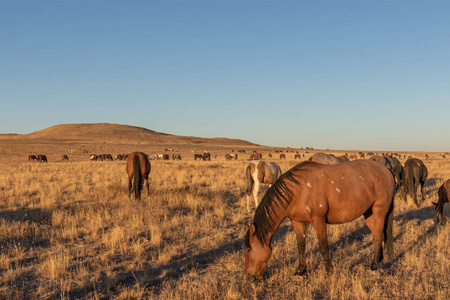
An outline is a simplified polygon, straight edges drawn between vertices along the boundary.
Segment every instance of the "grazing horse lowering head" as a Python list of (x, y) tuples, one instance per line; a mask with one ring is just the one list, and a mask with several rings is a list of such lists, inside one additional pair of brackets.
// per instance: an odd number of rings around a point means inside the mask
[(299, 262), (295, 275), (304, 275), (306, 271), (305, 247), (306, 243), (306, 224), (311, 224), (315, 229), (319, 243), (319, 249), (324, 259), (326, 271), (332, 271), (332, 266), (328, 246), (326, 224), (341, 224), (353, 221), (363, 215), (372, 234), (374, 242), (374, 255), (370, 267), (373, 271), (378, 269), (378, 265), (383, 259), (383, 241), (389, 257), (393, 256), (393, 216), (395, 183), (392, 174), (388, 169), (376, 162), (369, 160), (359, 160), (352, 162), (330, 165), (306, 161), (297, 165), (282, 175), (266, 193), (255, 212), (252, 224), (246, 227), (245, 246), (245, 267), (244, 272), (247, 280), (253, 282), (260, 280), (272, 252), (270, 244), (273, 236), (286, 217), (290, 219), (297, 237), (297, 243), (299, 254)]
[(254, 222), (250, 225), (245, 224), (247, 232), (245, 238), (245, 264), (246, 280), (250, 282), (255, 282), (260, 281), (262, 277), (261, 275), (266, 266), (268, 261), (271, 257), (272, 251), (270, 244), (262, 243), (257, 242), (256, 233), (256, 228)]

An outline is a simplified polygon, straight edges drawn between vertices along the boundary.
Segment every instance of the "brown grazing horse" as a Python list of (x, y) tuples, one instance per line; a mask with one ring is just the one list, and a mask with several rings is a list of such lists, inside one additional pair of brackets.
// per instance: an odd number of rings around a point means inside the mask
[(331, 154), (321, 153), (317, 153), (315, 154), (309, 158), (309, 161), (318, 162), (316, 163), (325, 164), (338, 164), (342, 163), (342, 160), (335, 157), (335, 156)]
[(199, 154), (194, 154), (194, 160), (204, 160), (204, 159), (203, 155)]
[(37, 157), (34, 155), (29, 155), (28, 157), (28, 161), (32, 161), (37, 160)]
[(129, 197), (130, 199), (132, 191), (134, 191), (135, 199), (140, 199), (142, 187), (143, 189), (143, 184), (145, 184), (147, 189), (147, 193), (149, 196), (149, 188), (148, 177), (151, 170), (151, 165), (147, 157), (144, 153), (140, 152), (134, 152), (129, 155), (127, 161), (126, 170), (128, 177), (129, 185), (128, 183)]
[(267, 192), (256, 210), (253, 222), (250, 226), (246, 224), (247, 232), (245, 238), (245, 271), (246, 279), (250, 281), (258, 281), (271, 255), (271, 240), (274, 234), (285, 218), (290, 218), (296, 233), (299, 256), (299, 264), (295, 274), (302, 275), (306, 272), (305, 246), (306, 242), (306, 223), (311, 224), (314, 228), (318, 237), (319, 248), (324, 258), (326, 270), (331, 272), (332, 266), (329, 255), (326, 224), (340, 224), (352, 221), (363, 215), (374, 239), (374, 256), (371, 265), (371, 270), (377, 270), (379, 262), (383, 260), (382, 240), (391, 259), (393, 254), (393, 237), (392, 228), (393, 224), (394, 190), (395, 185), (393, 176), (389, 170), (378, 163), (368, 160), (358, 160), (351, 162), (334, 165), (319, 164), (314, 162), (303, 162), (298, 164), (281, 176)]
[(443, 211), (444, 205), (445, 203), (449, 203), (450, 189), (450, 179), (443, 184), (441, 186), (438, 191), (438, 202), (432, 202), (435, 206), (436, 211), (437, 223), (441, 223), (442, 221)]
[(247, 191), (246, 189), (247, 197), (247, 211), (250, 212), (250, 201), (253, 196), (255, 203), (255, 208), (258, 207), (259, 202), (257, 197), (261, 183), (267, 184), (271, 185), (280, 177), (282, 173), (281, 169), (277, 163), (264, 161), (255, 160), (250, 163), (246, 169)]
[(425, 199), (425, 196), (423, 188), (426, 179), (428, 175), (428, 171), (426, 167), (420, 159), (414, 158), (409, 158), (404, 165), (404, 169), (402, 174), (402, 178), (401, 193), (405, 202), (407, 194), (414, 199), (416, 205), (419, 205), (417, 198), (417, 190), (420, 183), (421, 187), (422, 203)]
[(252, 153), (250, 156), (250, 160), (255, 160), (262, 159), (262, 154), (260, 153)]

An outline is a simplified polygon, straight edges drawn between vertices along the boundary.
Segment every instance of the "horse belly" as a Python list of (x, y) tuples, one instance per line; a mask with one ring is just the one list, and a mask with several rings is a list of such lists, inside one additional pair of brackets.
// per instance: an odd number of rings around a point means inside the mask
[(337, 186), (334, 190), (328, 193), (328, 211), (326, 217), (327, 222), (331, 224), (340, 224), (350, 222), (357, 219), (370, 209), (376, 200), (373, 195), (364, 191), (351, 190), (347, 191), (343, 189), (341, 192)]

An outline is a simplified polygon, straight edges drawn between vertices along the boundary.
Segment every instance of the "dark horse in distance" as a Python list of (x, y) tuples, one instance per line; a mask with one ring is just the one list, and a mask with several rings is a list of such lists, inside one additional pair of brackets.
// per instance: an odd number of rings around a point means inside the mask
[(412, 197), (417, 205), (419, 205), (417, 198), (417, 190), (420, 183), (421, 188), (422, 202), (426, 199), (425, 198), (423, 187), (426, 179), (428, 175), (428, 171), (426, 167), (423, 162), (419, 159), (415, 158), (410, 158), (405, 162), (402, 175), (402, 179), (401, 192), (405, 203), (407, 194)]
[(131, 197), (132, 190), (134, 191), (135, 199), (140, 199), (142, 187), (144, 183), (147, 189), (147, 193), (149, 196), (149, 188), (148, 177), (151, 170), (151, 166), (149, 161), (147, 155), (141, 152), (134, 152), (128, 156), (126, 170), (128, 177), (128, 183), (129, 197)]
[(437, 223), (441, 223), (442, 221), (444, 206), (445, 203), (449, 203), (450, 193), (450, 179), (449, 179), (443, 184), (442, 184), (438, 191), (438, 202), (432, 202), (435, 206), (436, 212), (436, 217)]
[(246, 279), (250, 281), (258, 281), (272, 253), (270, 244), (273, 236), (285, 218), (290, 218), (296, 233), (299, 256), (299, 262), (295, 275), (304, 275), (306, 271), (305, 247), (306, 243), (306, 223), (311, 224), (314, 228), (318, 238), (320, 252), (324, 258), (326, 270), (331, 272), (332, 266), (329, 255), (326, 224), (340, 224), (352, 221), (363, 215), (374, 239), (374, 254), (371, 266), (372, 271), (378, 269), (378, 263), (383, 260), (383, 253), (382, 244), (383, 240), (389, 257), (393, 256), (393, 214), (395, 181), (391, 172), (379, 163), (369, 160), (358, 160), (339, 164), (321, 164), (314, 162), (301, 162), (282, 175), (266, 193), (255, 212), (253, 222), (250, 226), (246, 224), (247, 230), (245, 238), (245, 271)]

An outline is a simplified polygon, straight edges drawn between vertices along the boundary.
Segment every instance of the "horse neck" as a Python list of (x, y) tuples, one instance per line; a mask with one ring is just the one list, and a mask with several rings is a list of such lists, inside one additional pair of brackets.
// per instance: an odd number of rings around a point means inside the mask
[(275, 222), (274, 223), (269, 230), (266, 237), (266, 242), (269, 246), (275, 233), (278, 229), (286, 217), (286, 211), (284, 208), (283, 216), (281, 217), (277, 217), (280, 215), (277, 215), (274, 219)]
[(277, 231), (281, 224), (287, 216), (286, 212), (287, 210), (287, 206), (286, 208), (280, 204), (276, 209), (276, 213), (273, 213), (272, 210), (268, 210), (271, 212), (270, 217), (267, 215), (267, 211), (262, 213), (263, 208), (260, 203), (257, 210), (261, 210), (255, 214), (254, 222), (260, 231), (259, 236), (260, 241), (270, 246), (271, 240), (275, 233)]

